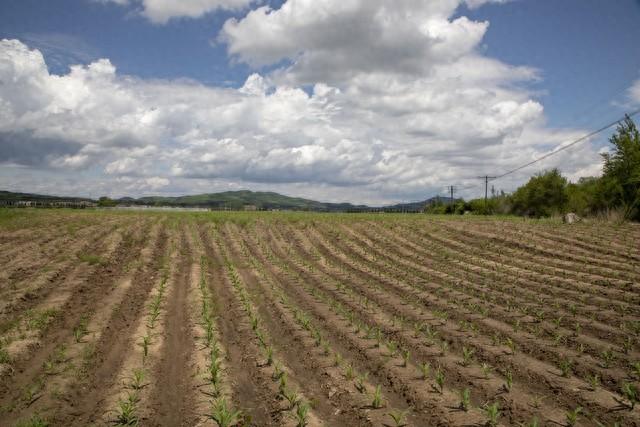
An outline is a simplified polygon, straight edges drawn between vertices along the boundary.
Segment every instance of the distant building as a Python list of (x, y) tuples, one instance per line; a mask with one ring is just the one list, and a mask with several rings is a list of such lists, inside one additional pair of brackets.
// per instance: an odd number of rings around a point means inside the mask
[(93, 208), (97, 206), (96, 203), (89, 201), (63, 200), (0, 200), (0, 207), (31, 208), (29, 207), (40, 208), (72, 208), (76, 209)]
[(257, 206), (253, 205), (244, 205), (243, 208), (244, 211), (256, 211), (258, 210)]

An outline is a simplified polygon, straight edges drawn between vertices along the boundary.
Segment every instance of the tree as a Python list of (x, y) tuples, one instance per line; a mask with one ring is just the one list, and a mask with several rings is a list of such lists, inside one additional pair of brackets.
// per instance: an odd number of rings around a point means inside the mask
[(612, 152), (603, 154), (604, 164), (602, 182), (602, 189), (608, 201), (614, 207), (618, 206), (623, 208), (625, 219), (640, 219), (640, 133), (631, 119), (628, 115), (618, 126), (616, 133), (609, 140), (613, 146)]
[(112, 207), (116, 206), (117, 203), (109, 197), (103, 196), (99, 198), (98, 202), (98, 206), (101, 207)]
[(568, 198), (566, 193), (567, 181), (560, 173), (558, 169), (553, 170), (538, 174), (530, 179), (528, 183), (518, 189), (512, 196), (513, 210), (516, 214), (538, 217), (549, 216), (555, 213), (561, 213), (565, 209)]

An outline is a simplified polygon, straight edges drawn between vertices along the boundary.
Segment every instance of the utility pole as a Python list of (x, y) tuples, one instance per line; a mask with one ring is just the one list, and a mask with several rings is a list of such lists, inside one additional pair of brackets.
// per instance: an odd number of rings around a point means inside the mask
[(487, 198), (488, 194), (487, 194), (489, 187), (489, 180), (491, 179), (495, 179), (498, 177), (486, 175), (485, 176), (481, 176), (477, 177), (480, 179), (484, 179), (484, 205), (485, 215), (487, 212)]
[(490, 179), (494, 179), (497, 177), (492, 176), (484, 175), (486, 176), (481, 176), (476, 178), (483, 179), (484, 179), (485, 183), (485, 198), (484, 196), (485, 202), (485, 208), (487, 207), (488, 191), (488, 183)]
[(455, 186), (452, 185), (447, 187), (449, 189), (450, 195), (450, 203), (452, 214), (454, 211), (454, 198)]

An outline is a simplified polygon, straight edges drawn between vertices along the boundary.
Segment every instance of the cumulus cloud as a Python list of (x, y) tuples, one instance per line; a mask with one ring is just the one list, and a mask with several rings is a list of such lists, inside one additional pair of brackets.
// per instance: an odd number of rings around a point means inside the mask
[[(542, 156), (560, 143), (580, 135), (580, 130), (554, 130), (546, 127), (543, 106), (521, 84), (538, 80), (538, 70), (510, 65), (482, 55), (477, 48), (490, 25), (455, 16), (462, 0), (421, 1), (344, 0), (334, 1), (288, 0), (279, 10), (257, 7), (240, 20), (230, 19), (219, 35), (228, 45), (230, 56), (258, 68), (239, 89), (207, 86), (193, 82), (149, 80), (120, 75), (108, 59), (72, 67), (67, 75), (50, 75), (41, 53), (15, 40), (0, 43), (0, 164), (60, 171), (84, 171), (100, 178), (100, 190), (109, 182), (123, 195), (156, 191), (167, 194), (250, 188), (329, 200), (374, 203), (426, 198), (439, 192), (445, 185), (477, 183), (472, 177), (485, 173), (494, 174)], [(563, 165), (566, 173), (595, 170), (601, 159), (591, 146), (586, 144), (553, 157), (539, 166)], [(498, 184), (508, 190), (533, 171), (528, 169)], [(258, 69), (269, 64), (268, 73)]]
[(318, 81), (335, 84), (357, 75), (378, 72), (401, 73), (414, 76), (427, 74), (437, 64), (452, 63), (474, 49), (482, 39), (489, 23), (471, 21), (465, 17), (449, 19), (458, 6), (458, 1), (445, 0), (441, 1), (404, 0), (392, 2), (381, 0), (329, 0), (321, 2), (309, 0), (289, 0), (275, 11), (266, 5), (253, 10), (240, 20), (232, 19), (226, 21), (219, 38), (228, 44), (228, 52), (238, 60), (254, 66), (268, 65), (285, 60), (293, 62), (284, 75), (297, 83), (314, 83)]
[(104, 3), (112, 2), (122, 6), (126, 5), (135, 4), (141, 8), (141, 14), (154, 23), (159, 24), (165, 24), (170, 20), (176, 18), (198, 18), (208, 13), (218, 10), (240, 10), (245, 8), (257, 0), (97, 0)]
[(632, 102), (639, 104), (640, 104), (640, 79), (638, 79), (630, 88), (628, 92), (630, 98)]
[(490, 3), (496, 3), (500, 4), (502, 3), (506, 3), (513, 0), (465, 0), (465, 2), (469, 8), (474, 9), (475, 9), (483, 5)]

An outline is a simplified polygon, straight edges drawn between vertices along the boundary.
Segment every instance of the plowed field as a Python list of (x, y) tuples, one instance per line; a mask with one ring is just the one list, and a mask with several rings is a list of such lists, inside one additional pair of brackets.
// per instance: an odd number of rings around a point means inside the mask
[(67, 426), (106, 425), (185, 426), (203, 425), (292, 426), (424, 426), (517, 425), (640, 426), (640, 406), (635, 406), (640, 385), (640, 226), (587, 223), (572, 225), (518, 219), (429, 217), (420, 215), (337, 215), (273, 213), (137, 213), (25, 210), (0, 214), (0, 425)]

